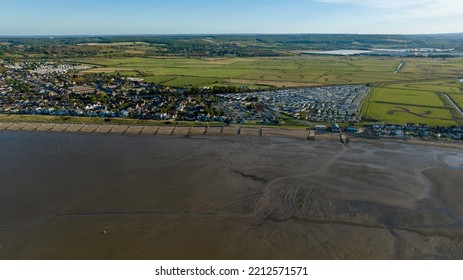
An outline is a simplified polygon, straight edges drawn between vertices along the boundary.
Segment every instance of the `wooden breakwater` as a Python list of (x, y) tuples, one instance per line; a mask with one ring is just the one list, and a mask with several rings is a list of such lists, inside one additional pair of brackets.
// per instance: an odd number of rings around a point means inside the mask
[(133, 135), (154, 135), (177, 136), (184, 136), (186, 137), (202, 135), (219, 136), (234, 136), (234, 135), (254, 137), (285, 137), (306, 140), (315, 140), (316, 132), (312, 130), (297, 130), (281, 128), (267, 127), (226, 126), (216, 126), (212, 127), (206, 126), (167, 126), (145, 125), (102, 124), (52, 123), (37, 123), (15, 122), (0, 122), (0, 131), (25, 131), (74, 133), (89, 134), (110, 134)]

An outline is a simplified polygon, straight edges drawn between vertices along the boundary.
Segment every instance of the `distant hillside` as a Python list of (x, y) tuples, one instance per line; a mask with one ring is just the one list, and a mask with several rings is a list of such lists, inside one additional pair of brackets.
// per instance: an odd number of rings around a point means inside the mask
[(437, 48), (454, 49), (463, 50), (463, 33), (457, 34), (429, 35), (365, 35), (343, 34), (306, 34), (284, 35), (265, 35), (221, 36), (215, 36), (216, 40), (223, 41), (236, 41), (241, 40), (250, 42), (255, 42), (256, 45), (270, 46), (281, 49), (288, 49), (292, 50), (297, 49), (335, 49), (346, 48), (353, 49), (386, 48)]
[(125, 42), (140, 42), (160, 46), (159, 53), (170, 54), (178, 54), (190, 50), (196, 50), (197, 54), (228, 55), (277, 55), (282, 51), (309, 49), (326, 50), (347, 48), (352, 49), (391, 48), (429, 48), (452, 49), (463, 52), (463, 33), (453, 34), (407, 35), (368, 35), (346, 34), (295, 34), (287, 35), (283, 34), (263, 35), (259, 34), (253, 35), (150, 35), (93, 36), (18, 37), (6, 37), (0, 38), (0, 43), (9, 43), (15, 45), (44, 46), (57, 46), (87, 44), (111, 44)]

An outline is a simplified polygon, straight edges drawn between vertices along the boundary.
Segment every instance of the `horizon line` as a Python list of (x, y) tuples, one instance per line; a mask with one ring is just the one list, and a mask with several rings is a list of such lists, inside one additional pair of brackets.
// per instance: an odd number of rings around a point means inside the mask
[(433, 33), (347, 33), (343, 32), (337, 33), (325, 33), (321, 32), (301, 33), (297, 32), (293, 33), (268, 33), (250, 32), (248, 33), (245, 32), (241, 33), (161, 33), (157, 34), (153, 33), (138, 33), (116, 34), (39, 34), (17, 35), (12, 35), (0, 34), (0, 38), (22, 38), (39, 37), (41, 38), (46, 37), (50, 38), (57, 37), (101, 37), (118, 36), (122, 37), (135, 36), (235, 36), (244, 35), (248, 36), (257, 35), (326, 35), (351, 35), (366, 36), (370, 35), (393, 36), (416, 36), (423, 35), (421, 36), (432, 35), (463, 35), (463, 32)]

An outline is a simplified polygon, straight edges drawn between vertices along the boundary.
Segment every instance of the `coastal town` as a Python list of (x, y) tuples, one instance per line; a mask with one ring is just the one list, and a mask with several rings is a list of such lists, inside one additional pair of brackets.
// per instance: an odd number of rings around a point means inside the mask
[(441, 139), (462, 140), (463, 127), (433, 127), (423, 124), (390, 124), (356, 125), (363, 120), (358, 116), (364, 98), (371, 88), (364, 85), (346, 85), (255, 91), (249, 88), (171, 88), (158, 84), (145, 82), (142, 78), (124, 77), (117, 75), (85, 74), (79, 72), (88, 69), (92, 66), (51, 62), (17, 62), (9, 65), (2, 60), (0, 62), (4, 70), (0, 75), (0, 114), (71, 116), (99, 117), (108, 120), (112, 118), (126, 118), (171, 121), (182, 121), (244, 125), (248, 124), (259, 125), (283, 125), (287, 119), (303, 120), (310, 124), (318, 131), (344, 132), (369, 137), (394, 137), (398, 138), (417, 137), (428, 139)]
[(350, 85), (262, 91), (255, 92), (248, 88), (236, 88), (230, 92), (222, 94), (224, 88), (174, 89), (158, 84), (144, 82), (142, 78), (136, 78), (93, 74), (85, 75), (78, 73), (91, 67), (83, 65), (60, 64), (49, 62), (17, 62), (18, 63), (4, 65), (5, 71), (0, 74), (0, 113), (13, 114), (102, 117), (109, 118), (113, 117), (144, 119), (233, 123), (238, 124), (280, 124), (283, 116), (317, 122), (357, 123), (360, 119), (356, 115), (360, 102), (367, 91), (367, 87)]

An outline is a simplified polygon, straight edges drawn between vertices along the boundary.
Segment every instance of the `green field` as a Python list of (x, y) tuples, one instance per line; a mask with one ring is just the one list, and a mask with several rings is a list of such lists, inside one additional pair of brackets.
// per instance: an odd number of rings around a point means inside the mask
[(459, 107), (463, 112), (463, 91), (459, 93), (450, 93), (449, 95), (453, 100)]
[(407, 87), (407, 85), (393, 85), (393, 86), (374, 88), (372, 101), (378, 103), (394, 103), (410, 105), (430, 106), (443, 107), (444, 105), (439, 97), (436, 93), (437, 92), (419, 90)]
[(130, 72), (144, 78), (148, 81), (161, 82), (169, 86), (179, 87), (186, 86), (237, 85), (263, 85), (281, 87), (294, 87), (320, 85), (372, 83), (392, 83), (408, 81), (424, 80), (439, 77), (445, 78), (456, 77), (463, 72), (463, 62), (457, 59), (448, 60), (442, 65), (442, 60), (422, 59), (409, 59), (400, 74), (394, 73), (401, 60), (392, 58), (338, 57), (306, 56), (295, 56), (293, 57), (263, 58), (190, 58), (138, 57), (132, 58), (98, 58), (82, 59), (76, 62), (98, 65), (98, 68), (87, 70), (83, 73), (120, 72)]
[(460, 85), (456, 82), (448, 81), (425, 81), (423, 82), (414, 82), (399, 84), (393, 84), (385, 85), (374, 88), (365, 105), (362, 114), (368, 118), (388, 122), (400, 124), (409, 123), (423, 123), (431, 125), (462, 125), (462, 119), (454, 109), (448, 102), (444, 102), (440, 95), (445, 92), (455, 92), (451, 96), (455, 96), (455, 100), (460, 100), (457, 102), (463, 102), (463, 98), (459, 99), (463, 94), (456, 94), (461, 91)]
[(377, 104), (373, 104), (368, 112), (368, 117), (380, 120), (383, 122), (399, 124), (401, 125), (407, 123), (423, 123), (435, 126), (439, 125), (449, 126), (458, 124), (452, 117), (452, 115), (449, 109), (419, 107), (411, 105), (399, 105)]

